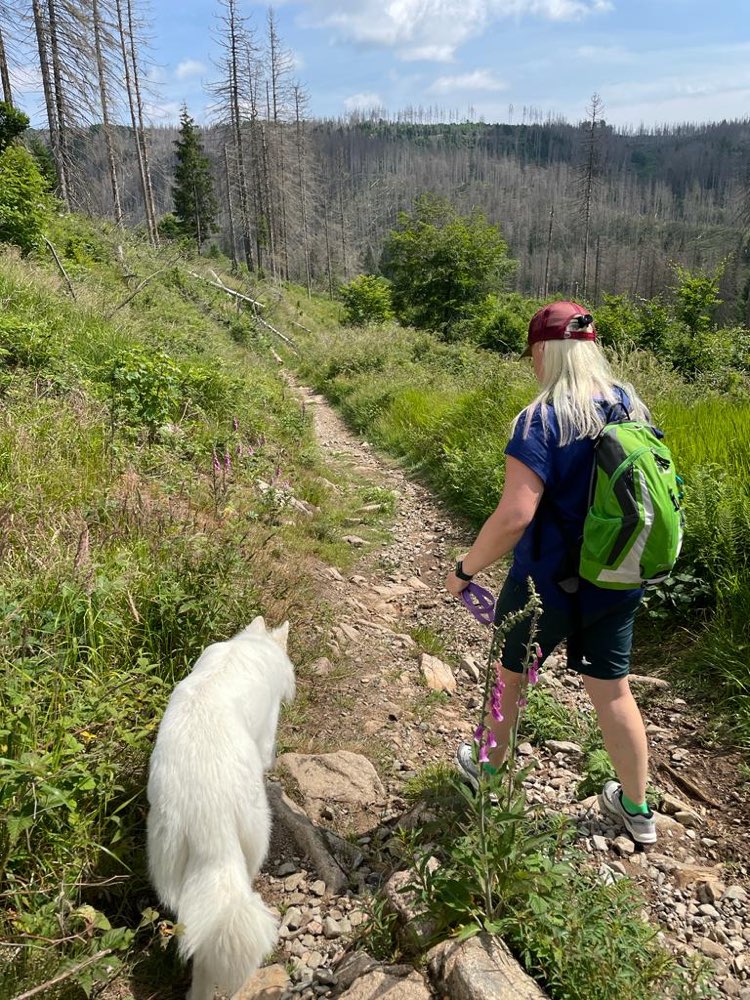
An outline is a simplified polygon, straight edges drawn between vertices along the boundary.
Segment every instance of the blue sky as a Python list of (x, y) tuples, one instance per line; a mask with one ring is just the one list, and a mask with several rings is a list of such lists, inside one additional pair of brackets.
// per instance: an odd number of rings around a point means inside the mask
[[(748, 0), (565, 0), (286, 0), (275, 5), (281, 37), (295, 59), (297, 75), (309, 92), (311, 113), (321, 116), (345, 115), (349, 111), (381, 106), (393, 113), (409, 105), (434, 106), (491, 121), (522, 121), (525, 106), (575, 121), (583, 115), (593, 90), (603, 97), (605, 119), (619, 125), (712, 120), (750, 116), (750, 22)], [(206, 120), (209, 100), (202, 85), (217, 77), (216, 5), (208, 0), (152, 0), (153, 77), (154, 95), (149, 106), (154, 122), (174, 121), (184, 100), (198, 120)], [(267, 5), (240, 1), (240, 7), (261, 34), (264, 30)], [(34, 74), (30, 68), (20, 64), (15, 73), (32, 90)], [(38, 96), (28, 93), (29, 111), (38, 103)]]

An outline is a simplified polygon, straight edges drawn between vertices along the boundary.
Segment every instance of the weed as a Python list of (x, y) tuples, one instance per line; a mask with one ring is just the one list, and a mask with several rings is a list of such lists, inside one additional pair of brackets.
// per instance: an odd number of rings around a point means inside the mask
[(438, 657), (444, 656), (446, 651), (444, 640), (432, 629), (428, 626), (421, 625), (414, 628), (409, 633), (421, 650)]

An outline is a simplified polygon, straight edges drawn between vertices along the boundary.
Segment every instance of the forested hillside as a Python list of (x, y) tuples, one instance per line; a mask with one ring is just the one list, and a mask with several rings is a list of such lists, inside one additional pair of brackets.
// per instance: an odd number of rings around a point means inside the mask
[[(354, 120), (304, 122), (299, 133), (294, 124), (270, 126), (278, 158), (284, 144), (283, 171), (277, 162), (269, 167), (277, 204), (284, 191), (286, 239), (278, 238), (277, 269), (297, 280), (306, 280), (304, 248), (307, 244), (312, 282), (325, 288), (364, 269), (376, 269), (382, 245), (400, 210), (409, 210), (417, 196), (428, 191), (448, 196), (462, 212), (478, 206), (502, 230), (519, 265), (510, 285), (531, 296), (557, 291), (580, 295), (583, 245), (583, 206), (588, 126), (551, 122), (516, 125), (471, 123), (453, 124)], [(588, 295), (593, 302), (606, 291), (651, 297), (671, 284), (671, 263), (712, 270), (726, 260), (722, 289), (728, 322), (747, 314), (749, 258), (745, 230), (750, 154), (750, 121), (666, 128), (658, 132), (623, 132), (601, 123), (595, 133), (597, 164), (592, 190)], [(103, 142), (90, 133), (80, 145), (82, 189), (86, 190), (85, 205), (95, 214), (107, 214), (111, 200), (103, 167)], [(158, 212), (170, 212), (176, 129), (149, 130)], [(202, 133), (220, 196), (218, 243), (229, 254), (231, 243), (223, 152), (226, 129), (214, 126)], [(125, 202), (131, 223), (140, 220), (135, 153), (126, 134), (119, 134)], [(301, 216), (302, 193), (306, 195), (307, 243)], [(239, 199), (232, 182), (235, 206)]]

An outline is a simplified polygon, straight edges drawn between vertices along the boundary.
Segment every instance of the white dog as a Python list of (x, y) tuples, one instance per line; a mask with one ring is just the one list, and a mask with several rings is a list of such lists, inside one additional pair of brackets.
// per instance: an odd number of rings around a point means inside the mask
[(276, 730), (281, 703), (295, 697), (294, 669), (286, 653), (288, 624), (268, 630), (262, 616), (233, 638), (207, 647), (190, 673), (174, 690), (161, 723), (151, 760), (149, 781), (148, 852), (150, 876), (160, 898), (185, 929), (179, 940), (180, 955), (193, 958), (193, 979), (187, 1000), (212, 1000), (215, 990), (234, 994), (276, 944), (278, 923), (251, 886), (268, 850), (271, 823), (263, 773), (273, 765)]

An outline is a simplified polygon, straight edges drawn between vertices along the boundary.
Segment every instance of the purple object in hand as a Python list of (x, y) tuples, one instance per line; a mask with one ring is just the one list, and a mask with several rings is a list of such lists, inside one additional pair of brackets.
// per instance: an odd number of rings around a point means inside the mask
[(461, 598), (468, 609), (480, 623), (490, 625), (494, 624), (495, 602), (491, 593), (474, 582), (470, 582), (466, 588), (460, 593)]

